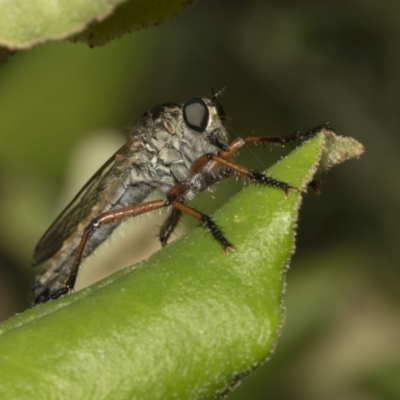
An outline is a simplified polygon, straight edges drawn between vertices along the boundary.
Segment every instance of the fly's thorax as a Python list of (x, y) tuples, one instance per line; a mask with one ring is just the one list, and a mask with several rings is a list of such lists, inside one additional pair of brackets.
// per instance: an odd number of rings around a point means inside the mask
[[(169, 103), (157, 106), (143, 114), (131, 131), (132, 157), (138, 160), (132, 164), (131, 176), (129, 184), (135, 184), (139, 182), (145, 182), (155, 187), (160, 186), (161, 191), (166, 193), (175, 185), (184, 182), (197, 182), (191, 169), (192, 163), (205, 154), (216, 154), (222, 150), (226, 150), (228, 141), (227, 131), (224, 125), (224, 112), (221, 105), (214, 98), (193, 98), (183, 103)], [(195, 184), (201, 191), (204, 184)], [(206, 167), (199, 175), (205, 173)]]

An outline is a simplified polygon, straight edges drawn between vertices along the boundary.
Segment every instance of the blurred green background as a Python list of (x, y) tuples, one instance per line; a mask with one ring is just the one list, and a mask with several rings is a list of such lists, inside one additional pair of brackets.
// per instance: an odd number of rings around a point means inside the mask
[[(104, 47), (92, 49), (80, 44), (51, 43), (14, 55), (0, 70), (0, 316), (2, 320), (28, 307), (29, 288), (37, 271), (30, 268), (30, 260), (35, 245), (45, 230), (78, 189), (125, 140), (124, 127), (129, 127), (142, 112), (155, 104), (209, 94), (212, 88), (227, 88), (221, 99), (227, 113), (232, 138), (249, 134), (282, 135), (330, 121), (338, 134), (355, 137), (366, 146), (363, 158), (338, 167), (323, 177), (322, 196), (307, 194), (301, 210), (296, 250), (289, 273), (286, 298), (287, 316), (281, 339), (270, 361), (243, 382), (229, 399), (400, 399), (400, 289), (399, 255), (400, 189), (398, 174), (400, 167), (400, 15), (397, 1), (368, 2), (363, 0), (335, 1), (202, 0), (167, 24), (127, 36)], [(122, 235), (117, 233), (87, 264), (103, 263), (113, 269), (131, 264), (136, 257), (142, 257), (144, 244), (150, 242), (157, 249), (157, 223), (151, 218), (142, 218)], [(237, 162), (262, 170), (283, 154), (278, 148), (250, 147), (242, 151)], [(241, 187), (240, 183), (230, 182), (222, 185), (213, 195), (201, 194), (195, 203), (201, 210), (211, 213)], [(79, 286), (93, 280), (91, 266), (85, 266)], [(134, 234), (134, 225), (143, 226), (147, 236)], [(99, 277), (109, 273), (104, 265)]]

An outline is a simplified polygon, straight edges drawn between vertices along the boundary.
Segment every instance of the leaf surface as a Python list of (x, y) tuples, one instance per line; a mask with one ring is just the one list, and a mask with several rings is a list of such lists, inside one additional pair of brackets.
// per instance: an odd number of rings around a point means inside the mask
[[(229, 201), (214, 217), (238, 251), (225, 256), (216, 242), (200, 227), (153, 255), (148, 260), (119, 272), (86, 289), (29, 310), (0, 325), (0, 397), (10, 399), (50, 398), (98, 399), (213, 399), (229, 391), (238, 381), (266, 359), (274, 346), (283, 323), (284, 311), (282, 300), (285, 284), (285, 274), (294, 246), (294, 236), (301, 199), (301, 193), (291, 193), (286, 200), (280, 190), (250, 185)], [(338, 150), (343, 140), (326, 130), (305, 143), (268, 170), (268, 174), (303, 189), (307, 187), (319, 165), (328, 165), (326, 155)], [(340, 160), (361, 155), (363, 148), (352, 139), (355, 148)]]
[(11, 50), (25, 49), (44, 42), (69, 38), (74, 35), (74, 40), (84, 41), (92, 46), (103, 44), (126, 33), (154, 25), (158, 25), (168, 20), (188, 6), (193, 0), (134, 0), (46, 0), (0, 0), (0, 45)]

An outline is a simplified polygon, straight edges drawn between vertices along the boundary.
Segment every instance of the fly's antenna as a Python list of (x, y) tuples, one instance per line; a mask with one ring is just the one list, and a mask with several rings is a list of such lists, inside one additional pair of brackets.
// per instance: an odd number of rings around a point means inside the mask
[(216, 101), (218, 97), (222, 95), (226, 88), (227, 87), (223, 87), (223, 88), (216, 92), (215, 92), (214, 88), (211, 89), (211, 93), (212, 95), (211, 100)]

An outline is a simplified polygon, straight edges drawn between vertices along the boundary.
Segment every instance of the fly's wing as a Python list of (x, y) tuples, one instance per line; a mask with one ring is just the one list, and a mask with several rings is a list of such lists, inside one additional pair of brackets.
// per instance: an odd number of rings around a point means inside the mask
[(81, 220), (89, 215), (93, 207), (98, 201), (103, 194), (103, 191), (99, 189), (102, 183), (107, 177), (112, 169), (119, 163), (121, 159), (118, 155), (124, 155), (131, 144), (129, 140), (125, 145), (120, 148), (92, 177), (83, 187), (74, 198), (53, 223), (45, 233), (37, 245), (35, 249), (32, 261), (32, 266), (42, 263), (53, 255), (59, 250), (63, 243), (76, 229)]

